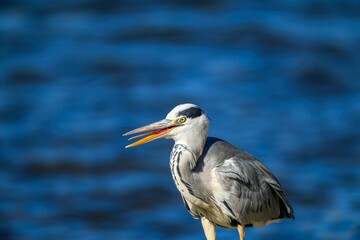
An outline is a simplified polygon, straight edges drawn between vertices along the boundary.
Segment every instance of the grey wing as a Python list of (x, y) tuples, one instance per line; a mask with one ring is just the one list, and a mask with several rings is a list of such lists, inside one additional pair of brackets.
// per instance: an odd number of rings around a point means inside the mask
[(225, 160), (222, 164), (213, 169), (215, 172), (213, 181), (217, 182), (219, 186), (213, 193), (214, 199), (221, 208), (229, 217), (231, 221), (236, 220), (239, 224), (247, 225), (262, 226), (272, 221), (284, 218), (285, 217), (294, 218), (293, 210), (282, 189), (280, 184), (274, 176), (260, 161), (248, 154), (239, 150), (239, 154), (237, 154), (233, 157)]

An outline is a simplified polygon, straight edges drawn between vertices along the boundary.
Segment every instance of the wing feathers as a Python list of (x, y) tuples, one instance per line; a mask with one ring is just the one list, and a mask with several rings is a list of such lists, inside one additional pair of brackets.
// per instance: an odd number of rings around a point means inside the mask
[(243, 224), (248, 224), (254, 222), (260, 222), (275, 219), (283, 218), (285, 217), (294, 218), (293, 210), (284, 193), (278, 181), (268, 169), (260, 162), (254, 158), (243, 159), (243, 158), (235, 157), (225, 160), (223, 164), (217, 167), (217, 177), (223, 189), (223, 193), (216, 193), (218, 198), (222, 196), (227, 203), (225, 207), (231, 210), (230, 212), (237, 215), (237, 220)]

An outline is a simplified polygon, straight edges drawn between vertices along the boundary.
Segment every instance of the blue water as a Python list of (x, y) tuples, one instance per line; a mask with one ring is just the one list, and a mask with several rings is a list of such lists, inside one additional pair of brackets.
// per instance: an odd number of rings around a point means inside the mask
[[(129, 143), (121, 134), (134, 128), (163, 118), (177, 104), (191, 102), (200, 105), (211, 118), (210, 135), (225, 139), (261, 159), (278, 177), (294, 207), (296, 220), (288, 220), (259, 229), (248, 228), (247, 239), (334, 239), (351, 240), (360, 239), (360, 8), (359, 1), (241, 1), (198, 0), (194, 1), (139, 1), (30, 1), (8, 0), (1, 3), (0, 16), (0, 239), (190, 239), (204, 239), (201, 224), (188, 214), (172, 181), (168, 165), (172, 141), (161, 140), (133, 149), (123, 149)], [(219, 239), (237, 239), (237, 232), (218, 228)]]

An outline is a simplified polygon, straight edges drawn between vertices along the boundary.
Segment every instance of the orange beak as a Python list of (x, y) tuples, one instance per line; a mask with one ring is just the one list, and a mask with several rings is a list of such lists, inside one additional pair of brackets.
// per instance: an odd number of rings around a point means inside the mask
[(149, 142), (160, 138), (166, 137), (168, 132), (173, 128), (174, 128), (178, 126), (181, 126), (170, 120), (166, 119), (160, 121), (138, 128), (133, 130), (122, 135), (125, 136), (132, 135), (137, 133), (141, 133), (143, 134), (136, 135), (128, 139), (129, 140), (136, 139), (134, 138), (145, 137), (125, 147), (128, 148), (138, 146)]

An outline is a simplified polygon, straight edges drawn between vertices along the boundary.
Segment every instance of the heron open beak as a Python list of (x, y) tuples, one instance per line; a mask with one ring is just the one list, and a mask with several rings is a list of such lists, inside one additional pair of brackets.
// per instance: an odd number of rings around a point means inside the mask
[(179, 126), (178, 124), (177, 124), (173, 121), (166, 119), (160, 121), (138, 128), (133, 130), (122, 135), (125, 136), (132, 135), (134, 134), (141, 133), (143, 134), (136, 135), (128, 139), (129, 140), (136, 139), (134, 138), (145, 137), (125, 147), (128, 148), (133, 147), (144, 144), (149, 142), (166, 136), (167, 133), (173, 128)]

